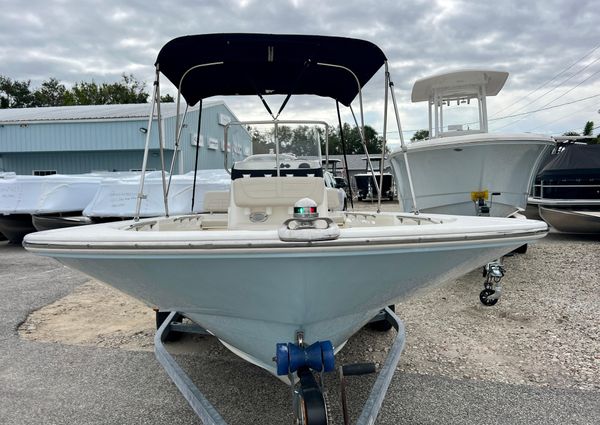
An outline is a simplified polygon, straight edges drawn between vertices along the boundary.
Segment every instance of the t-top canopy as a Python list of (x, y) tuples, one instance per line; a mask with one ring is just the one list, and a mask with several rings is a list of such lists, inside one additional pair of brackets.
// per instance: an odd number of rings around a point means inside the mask
[[(156, 61), (157, 68), (177, 87), (188, 104), (193, 106), (201, 99), (216, 95), (311, 94), (333, 98), (348, 107), (359, 91), (356, 80), (348, 71), (340, 68), (316, 65), (322, 63), (346, 67), (355, 73), (362, 88), (384, 63), (387, 57), (375, 44), (363, 40), (330, 36), (253, 34), (234, 33), (230, 34), (212, 34), (183, 36), (169, 41), (160, 51)], [(219, 62), (223, 64), (196, 67), (200, 65)]]
[(485, 92), (486, 96), (493, 96), (497, 95), (504, 85), (508, 77), (508, 72), (500, 71), (478, 70), (462, 70), (424, 78), (416, 81), (413, 87), (411, 99), (414, 102), (428, 101), (432, 98), (434, 90), (446, 90), (456, 96), (461, 97), (460, 89), (465, 88), (468, 90), (461, 95), (468, 96), (473, 94), (470, 87), (475, 86), (485, 86)]

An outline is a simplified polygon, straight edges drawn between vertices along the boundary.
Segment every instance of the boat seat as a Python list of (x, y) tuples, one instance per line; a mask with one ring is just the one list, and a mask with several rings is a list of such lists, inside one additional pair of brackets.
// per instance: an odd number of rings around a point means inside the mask
[(338, 189), (327, 187), (326, 189), (327, 197), (327, 201), (329, 210), (332, 211), (339, 209), (341, 209), (340, 200)]
[(328, 216), (327, 204), (328, 198), (323, 179), (318, 177), (295, 177), (240, 178), (232, 181), (231, 196), (231, 202), (229, 208), (229, 228), (236, 228), (249, 229), (278, 227), (287, 219), (293, 217), (293, 208), (298, 199), (309, 198), (316, 202), (318, 213), (322, 216)]
[(236, 206), (241, 207), (253, 207), (268, 206), (272, 207), (281, 206), (288, 206), (293, 207), (296, 201), (303, 198), (311, 198), (318, 204), (323, 203), (325, 186), (322, 178), (314, 177), (265, 177), (261, 178), (247, 178), (237, 179), (232, 182), (233, 190), (233, 199)]
[(227, 212), (229, 206), (230, 200), (230, 195), (229, 191), (208, 191), (204, 194), (203, 205), (203, 211), (213, 213), (222, 212)]

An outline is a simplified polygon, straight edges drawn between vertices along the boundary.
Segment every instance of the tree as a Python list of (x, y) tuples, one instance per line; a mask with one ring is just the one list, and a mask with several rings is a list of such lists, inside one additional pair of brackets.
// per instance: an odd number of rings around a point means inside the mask
[(275, 152), (275, 145), (269, 135), (261, 132), (255, 127), (251, 127), (247, 130), (249, 130), (251, 137), (253, 150), (251, 151), (255, 154), (266, 154), (271, 152)]
[[(305, 125), (301, 125), (294, 127), (279, 125), (277, 131), (277, 139), (279, 142), (279, 151), (282, 153), (290, 153), (300, 157), (313, 157), (317, 156), (317, 144), (321, 139), (320, 134), (313, 127)], [(253, 145), (253, 153), (258, 154), (264, 154), (276, 151), (275, 146), (274, 127), (270, 127), (267, 131), (260, 132), (257, 128), (249, 128)]]
[(65, 104), (70, 105), (91, 105), (114, 104), (141, 103), (146, 103), (149, 95), (145, 91), (145, 83), (136, 80), (134, 76), (123, 74), (122, 81), (110, 84), (104, 83), (99, 85), (94, 82), (81, 82), (75, 84), (65, 99)]
[[(149, 95), (145, 91), (145, 83), (137, 80), (133, 75), (123, 74), (120, 82), (98, 84), (93, 81), (76, 83), (71, 89), (67, 88), (55, 78), (50, 78), (42, 83), (39, 88), (32, 91), (30, 87), (30, 80), (24, 81), (13, 80), (4, 76), (0, 76), (0, 108), (13, 108), (47, 106), (90, 105), (137, 103), (147, 103)], [(174, 101), (171, 95), (165, 95), (162, 101)]]
[(13, 80), (7, 77), (0, 76), (0, 108), (19, 108), (32, 106), (31, 105), (33, 101), (33, 96), (30, 89), (30, 80), (24, 81)]
[(425, 139), (429, 138), (429, 131), (427, 130), (421, 129), (423, 130), (417, 130), (411, 138), (410, 140), (413, 142), (421, 140), (425, 140)]
[[(360, 135), (359, 129), (355, 126), (351, 126), (347, 123), (344, 123), (342, 127), (346, 146), (346, 154), (364, 154), (364, 149)], [(365, 139), (367, 148), (369, 153), (381, 153), (383, 145), (383, 140), (372, 127), (365, 125)], [(329, 153), (338, 155), (343, 153), (339, 129), (331, 128), (328, 136), (329, 142)]]
[(568, 131), (564, 133), (563, 132), (563, 136), (580, 136), (580, 134), (574, 131)]
[(50, 106), (64, 106), (67, 93), (67, 88), (55, 78), (49, 78), (48, 80), (44, 81), (38, 89), (33, 92), (33, 103), (31, 106), (41, 107)]
[(161, 103), (168, 103), (175, 102), (175, 99), (171, 95), (167, 93), (168, 94), (162, 95), (160, 99)]

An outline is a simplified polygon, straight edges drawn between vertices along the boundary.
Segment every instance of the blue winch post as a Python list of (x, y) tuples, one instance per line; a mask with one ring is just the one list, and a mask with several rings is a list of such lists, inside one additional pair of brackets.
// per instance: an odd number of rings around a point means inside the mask
[(196, 414), (205, 425), (226, 425), (226, 423), (214, 406), (207, 400), (173, 358), (166, 349), (163, 343), (171, 330), (171, 324), (178, 312), (171, 312), (168, 317), (162, 324), (156, 332), (154, 340), (156, 358), (163, 367), (168, 375), (175, 384)]

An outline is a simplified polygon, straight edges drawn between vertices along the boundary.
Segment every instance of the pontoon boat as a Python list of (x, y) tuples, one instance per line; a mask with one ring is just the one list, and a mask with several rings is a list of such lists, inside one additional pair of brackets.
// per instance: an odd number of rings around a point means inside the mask
[(529, 199), (530, 204), (538, 206), (540, 215), (544, 220), (558, 231), (570, 233), (600, 233), (600, 145), (589, 145), (577, 143), (563, 143), (550, 161), (537, 175), (533, 189), (533, 195)]

